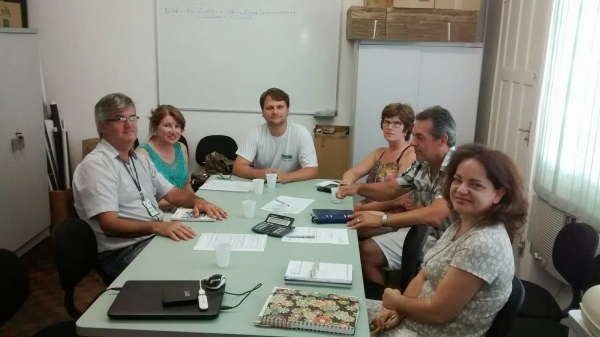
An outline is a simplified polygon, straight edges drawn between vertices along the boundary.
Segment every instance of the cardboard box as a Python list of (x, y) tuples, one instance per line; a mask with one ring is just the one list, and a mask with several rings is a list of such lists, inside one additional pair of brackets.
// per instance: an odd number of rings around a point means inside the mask
[(364, 2), (364, 6), (368, 7), (372, 7), (383, 8), (393, 7), (393, 0), (365, 0)]
[(385, 40), (387, 8), (368, 7), (356, 6), (350, 6), (347, 12), (346, 39), (348, 40), (365, 39), (374, 39)]
[(430, 42), (476, 42), (477, 23), (478, 11), (447, 10), (437, 9), (419, 9), (397, 8), (387, 8), (386, 31), (386, 40)]
[(435, 0), (435, 9), (451, 9), (460, 10), (475, 11), (479, 11), (481, 7), (481, 0)]
[(434, 8), (434, 0), (394, 0), (393, 3), (393, 7), (398, 8)]
[(0, 27), (22, 28), (21, 5), (18, 3), (14, 3), (10, 2), (0, 1)]
[(94, 138), (90, 139), (84, 139), (82, 142), (82, 160), (89, 153), (94, 150), (97, 144), (100, 143), (101, 139), (99, 138)]
[[(314, 131), (314, 142), (318, 160), (319, 170), (318, 178), (329, 179), (341, 179), (344, 173), (349, 167), (349, 153), (350, 143), (348, 126), (342, 126), (322, 125), (316, 124)], [(328, 131), (333, 127), (334, 133), (330, 134), (323, 134)]]
[(73, 194), (71, 188), (66, 190), (50, 191), (50, 198), (51, 224), (53, 226), (68, 218), (76, 217), (77, 216), (76, 212), (74, 208), (74, 201)]

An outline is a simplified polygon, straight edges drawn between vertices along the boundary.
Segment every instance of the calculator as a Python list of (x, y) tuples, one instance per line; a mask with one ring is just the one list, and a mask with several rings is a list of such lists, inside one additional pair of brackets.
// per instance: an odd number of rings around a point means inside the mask
[(276, 214), (269, 214), (265, 220), (252, 228), (252, 232), (253, 231), (260, 234), (265, 234), (271, 236), (278, 237), (282, 237), (289, 233), (296, 228), (292, 225), (295, 219), (290, 217), (285, 216)]

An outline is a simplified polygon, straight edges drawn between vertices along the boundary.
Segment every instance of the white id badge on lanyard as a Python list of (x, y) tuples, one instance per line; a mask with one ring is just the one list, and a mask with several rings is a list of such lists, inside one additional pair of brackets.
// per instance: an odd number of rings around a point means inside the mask
[(148, 199), (144, 199), (142, 202), (143, 205), (147, 210), (150, 216), (154, 217), (159, 215), (159, 213), (154, 206)]

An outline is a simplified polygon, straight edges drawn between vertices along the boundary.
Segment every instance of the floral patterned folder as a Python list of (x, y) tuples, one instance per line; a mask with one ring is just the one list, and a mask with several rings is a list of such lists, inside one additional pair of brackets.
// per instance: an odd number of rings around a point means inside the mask
[(275, 287), (259, 315), (259, 320), (254, 322), (257, 325), (263, 326), (317, 331), (353, 335), (359, 312), (359, 298), (355, 297)]

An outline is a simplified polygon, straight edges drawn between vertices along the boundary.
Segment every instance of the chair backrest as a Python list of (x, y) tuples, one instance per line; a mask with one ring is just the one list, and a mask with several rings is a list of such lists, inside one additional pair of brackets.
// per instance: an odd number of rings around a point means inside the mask
[(201, 166), (205, 166), (205, 159), (206, 155), (216, 151), (222, 154), (226, 157), (231, 160), (235, 160), (236, 156), (235, 152), (237, 151), (238, 147), (236, 142), (231, 137), (224, 135), (211, 135), (202, 138), (199, 142), (196, 149), (196, 162)]
[(81, 312), (75, 307), (73, 300), (74, 288), (94, 267), (97, 261), (97, 245), (95, 236), (91, 228), (84, 220), (78, 219), (66, 219), (58, 224), (54, 229), (52, 238), (61, 287), (65, 292), (65, 306), (68, 312), (73, 318), (77, 318), (81, 316)]
[(180, 135), (180, 137), (179, 142), (185, 145), (187, 149), (188, 154), (189, 156), (189, 148), (188, 143), (186, 139), (183, 135)]
[(554, 265), (556, 269), (560, 274), (571, 286), (575, 290), (581, 291), (585, 284), (589, 266), (594, 258), (598, 245), (599, 238), (594, 228), (584, 223), (571, 223), (566, 225), (561, 229), (556, 238), (554, 243), (552, 256)]
[(586, 281), (582, 289), (582, 293), (583, 292), (587, 291), (590, 287), (600, 284), (600, 255), (597, 255), (591, 262), (589, 267), (588, 268), (588, 273), (586, 279)]
[(400, 291), (403, 292), (409, 284), (410, 282), (416, 275), (421, 262), (421, 257), (423, 248), (426, 242), (431, 229), (429, 226), (421, 225), (415, 225), (410, 228), (405, 238), (403, 248), (402, 250), (400, 278)]
[(29, 276), (25, 265), (15, 253), (5, 249), (0, 249), (0, 264), (1, 268), (0, 277), (0, 326), (7, 322), (18, 310), (26, 301), (30, 291)]
[(501, 310), (499, 311), (486, 335), (488, 337), (504, 337), (508, 336), (512, 325), (523, 303), (525, 296), (525, 290), (523, 285), (519, 279), (514, 275), (512, 283), (512, 291), (507, 301)]

